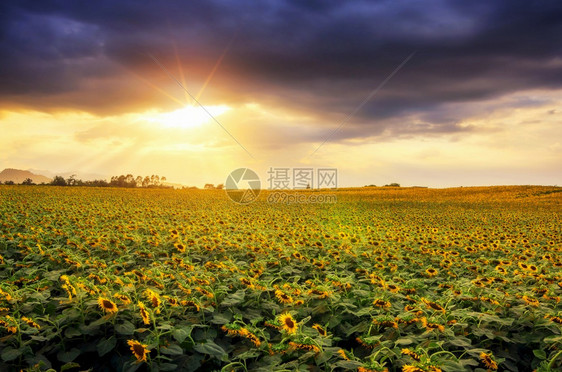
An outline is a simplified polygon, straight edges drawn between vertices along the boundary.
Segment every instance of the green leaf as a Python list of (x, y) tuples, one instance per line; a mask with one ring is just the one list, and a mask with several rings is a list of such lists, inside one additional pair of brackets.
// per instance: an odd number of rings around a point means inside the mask
[(57, 358), (62, 362), (66, 363), (71, 362), (75, 359), (81, 354), (80, 350), (76, 348), (72, 348), (72, 349), (66, 352), (62, 351), (57, 354)]
[(142, 365), (142, 363), (132, 362), (126, 362), (123, 367), (123, 371), (126, 372), (133, 372), (140, 368)]
[(99, 356), (103, 356), (115, 348), (117, 341), (115, 337), (111, 335), (111, 337), (107, 339), (103, 339), (102, 341), (98, 342), (96, 346)]
[(216, 313), (214, 315), (213, 313), (213, 318), (211, 319), (211, 323), (220, 325), (229, 323), (231, 319), (231, 315), (230, 314)]
[(64, 335), (66, 338), (70, 338), (77, 337), (83, 334), (82, 333), (82, 332), (76, 328), (70, 327), (65, 330)]
[(11, 361), (17, 358), (22, 354), (20, 350), (9, 347), (7, 348), (6, 348), (2, 351), (1, 356), (2, 360), (7, 361), (5, 362)]
[(260, 356), (260, 353), (254, 350), (250, 350), (248, 351), (247, 351), (237, 355), (235, 355), (236, 359), (241, 360), (243, 360), (253, 358)]
[(404, 338), (397, 339), (395, 342), (396, 345), (409, 345), (414, 343), (416, 341), (412, 338), (410, 337), (402, 337)]
[(239, 290), (235, 292), (235, 293), (228, 296), (221, 302), (221, 306), (226, 306), (228, 307), (236, 305), (240, 303), (244, 300), (245, 296), (245, 290)]
[(158, 364), (159, 370), (162, 371), (175, 371), (178, 369), (178, 365), (170, 363), (160, 363), (162, 364)]
[(63, 372), (69, 369), (75, 368), (79, 368), (80, 366), (79, 364), (74, 362), (69, 362), (71, 363), (67, 363), (62, 366), (60, 371)]
[(125, 335), (132, 335), (135, 330), (135, 325), (128, 321), (124, 321), (123, 323), (115, 325), (115, 331), (120, 334)]
[(345, 330), (346, 336), (350, 336), (352, 334), (356, 332), (363, 332), (367, 330), (368, 328), (368, 323), (364, 321), (352, 327), (346, 327), (347, 329)]
[(541, 360), (545, 360), (547, 357), (546, 352), (544, 350), (540, 349), (535, 349), (534, 351), (533, 349), (533, 354), (538, 358)]
[(342, 361), (338, 361), (335, 365), (337, 367), (344, 368), (342, 369), (349, 370), (354, 370), (361, 366), (363, 364), (361, 363), (356, 361), (348, 360), (350, 361), (343, 360)]
[(182, 343), (186, 338), (190, 336), (192, 329), (191, 327), (185, 327), (187, 328), (183, 328), (175, 329), (173, 330), (172, 335), (177, 342)]
[(206, 343), (198, 344), (194, 345), (194, 349), (200, 353), (210, 355), (222, 360), (228, 356), (224, 349), (212, 341), (207, 341)]
[(472, 345), (470, 339), (463, 337), (456, 337), (449, 340), (447, 341), (454, 346), (466, 348), (468, 348), (472, 347)]
[(166, 347), (161, 347), (160, 350), (163, 353), (169, 355), (183, 355), (183, 350), (179, 345), (175, 344), (172, 344)]

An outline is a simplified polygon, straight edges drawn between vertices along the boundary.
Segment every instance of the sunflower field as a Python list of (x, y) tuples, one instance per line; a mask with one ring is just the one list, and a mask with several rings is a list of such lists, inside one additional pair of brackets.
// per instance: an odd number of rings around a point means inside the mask
[(336, 190), (337, 203), (297, 204), (268, 203), (265, 190), (256, 202), (244, 206), (232, 202), (222, 190), (175, 190), (21, 186), (0, 186), (0, 370), (54, 371), (302, 371), (560, 371), (562, 367), (562, 193), (555, 187), (512, 187), (437, 189), (407, 188), (365, 188)]

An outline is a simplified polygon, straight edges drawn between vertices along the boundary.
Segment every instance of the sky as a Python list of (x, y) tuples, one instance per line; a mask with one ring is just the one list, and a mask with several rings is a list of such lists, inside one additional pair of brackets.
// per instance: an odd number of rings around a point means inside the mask
[(456, 186), (529, 184), (562, 185), (562, 4), (559, 0), (529, 1), (509, 0), (487, 1), (329, 1), (238, 0), (234, 1), (30, 1), (2, 1), (0, 8), (0, 168), (49, 170), (52, 174), (72, 172), (108, 177), (121, 174), (165, 176), (171, 182), (199, 186), (223, 183), (231, 170), (247, 166), (256, 171), (266, 186), (268, 168), (335, 168), (338, 172), (338, 186), (384, 185), (395, 181), (405, 186), (451, 187)]

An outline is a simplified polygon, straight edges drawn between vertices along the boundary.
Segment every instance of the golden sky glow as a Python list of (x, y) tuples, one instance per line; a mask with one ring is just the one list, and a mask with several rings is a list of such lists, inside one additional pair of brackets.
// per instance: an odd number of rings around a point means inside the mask
[[(128, 113), (115, 116), (96, 116), (82, 112), (2, 111), (2, 128), (0, 164), (23, 169), (48, 169), (54, 172), (77, 171), (105, 176), (124, 173), (166, 175), (171, 181), (200, 186), (206, 182), (221, 183), (225, 174), (239, 166), (251, 166), (264, 179), (269, 166), (314, 167), (332, 166), (339, 169), (341, 179), (349, 185), (382, 184), (393, 180), (411, 185), (447, 186), (476, 184), (525, 183), (526, 175), (532, 175), (537, 183), (555, 183), (560, 174), (559, 164), (562, 154), (562, 130), (556, 105), (547, 104), (543, 106), (526, 108), (504, 108), (510, 96), (485, 104), (497, 108), (464, 120), (461, 125), (473, 128), (469, 133), (438, 135), (377, 136), (326, 144), (312, 157), (308, 157), (318, 143), (304, 140), (316, 131), (323, 117), (295, 113), (255, 103), (237, 106), (211, 105), (207, 109), (255, 155), (253, 160), (229, 138), (199, 107), (189, 106), (168, 112), (149, 111)], [(533, 92), (533, 97), (552, 96), (552, 92)]]

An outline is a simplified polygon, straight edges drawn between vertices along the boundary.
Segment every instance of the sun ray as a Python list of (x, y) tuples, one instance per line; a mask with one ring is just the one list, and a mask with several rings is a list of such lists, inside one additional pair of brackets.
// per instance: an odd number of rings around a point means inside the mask
[[(173, 44), (176, 62), (178, 67), (181, 82), (184, 87), (187, 87), (185, 76), (179, 56), (177, 45), (175, 41), (173, 41)], [(184, 94), (186, 101), (186, 103), (191, 104), (192, 102), (191, 96), (190, 98), (188, 94), (184, 89)]]
[(221, 55), (218, 59), (214, 66), (203, 85), (199, 91), (196, 96), (196, 100), (199, 100), (207, 86), (213, 77), (221, 63), (224, 58), (232, 45), (236, 37), (236, 33), (232, 38), (229, 43), (226, 47)]
[(129, 70), (125, 70), (136, 78), (157, 91), (183, 107), (186, 104), (173, 96), (169, 94), (160, 88), (138, 74)]

